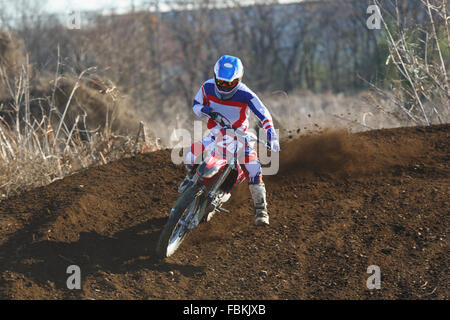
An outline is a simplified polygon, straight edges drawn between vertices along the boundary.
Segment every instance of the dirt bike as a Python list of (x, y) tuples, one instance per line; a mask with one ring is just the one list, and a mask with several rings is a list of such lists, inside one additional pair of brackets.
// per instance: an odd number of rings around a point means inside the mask
[(191, 180), (177, 200), (160, 235), (156, 248), (158, 258), (163, 259), (172, 255), (178, 248), (187, 235), (201, 223), (209, 221), (216, 212), (230, 212), (220, 206), (230, 197), (231, 190), (245, 179), (244, 173), (239, 163), (239, 157), (251, 141), (259, 142), (270, 149), (270, 144), (252, 135), (247, 135), (239, 129), (234, 128), (229, 120), (219, 113), (213, 112), (210, 117), (222, 126), (221, 133), (216, 138), (213, 150), (208, 154), (203, 162), (197, 167)]

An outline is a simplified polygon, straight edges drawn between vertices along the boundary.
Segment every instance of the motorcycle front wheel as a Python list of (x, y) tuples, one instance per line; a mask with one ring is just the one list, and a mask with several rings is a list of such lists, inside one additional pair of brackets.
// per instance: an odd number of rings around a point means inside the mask
[(185, 219), (190, 212), (195, 212), (199, 205), (200, 196), (202, 192), (200, 185), (194, 184), (181, 194), (170, 213), (168, 220), (161, 233), (156, 248), (156, 254), (159, 259), (163, 259), (172, 255), (178, 248), (190, 231), (187, 227)]

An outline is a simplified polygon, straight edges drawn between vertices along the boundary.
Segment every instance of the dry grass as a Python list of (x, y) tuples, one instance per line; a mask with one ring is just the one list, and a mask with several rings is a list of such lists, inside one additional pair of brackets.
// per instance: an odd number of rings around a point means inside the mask
[(58, 58), (55, 75), (36, 73), (29, 63), (27, 54), (20, 40), (6, 32), (0, 32), (0, 199), (40, 186), (45, 185), (82, 169), (136, 154), (157, 149), (158, 145), (145, 134), (145, 129), (133, 109), (129, 98), (121, 95), (117, 87), (107, 79), (103, 79), (96, 75), (93, 68), (85, 70), (77, 76), (60, 73), (64, 66)]
[[(0, 129), (0, 196), (5, 198), (39, 186), (45, 185), (81, 169), (144, 152), (156, 150), (158, 146), (147, 138), (142, 123), (133, 135), (118, 135), (114, 127), (117, 114), (114, 102), (121, 103), (116, 89), (103, 86), (99, 88), (88, 88), (84, 83), (87, 70), (74, 79), (56, 78), (51, 92), (35, 90), (31, 87), (29, 78), (30, 70), (23, 65), (20, 74), (11, 82), (11, 76), (6, 74), (5, 69), (0, 69), (2, 87), (10, 94), (9, 98), (1, 104)], [(92, 93), (103, 89), (102, 104), (98, 97)], [(104, 113), (99, 106), (109, 109)], [(96, 118), (89, 122), (89, 116)], [(36, 92), (44, 95), (36, 97)], [(94, 124), (97, 129), (89, 129)], [(98, 119), (103, 114), (103, 120)]]

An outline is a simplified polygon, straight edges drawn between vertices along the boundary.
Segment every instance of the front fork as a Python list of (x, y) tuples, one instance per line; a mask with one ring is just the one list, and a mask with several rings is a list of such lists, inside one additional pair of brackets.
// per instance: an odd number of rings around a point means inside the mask
[(213, 201), (219, 188), (224, 182), (225, 181), (232, 170), (232, 166), (228, 165), (222, 174), (214, 184), (213, 186), (208, 193), (207, 197), (203, 203), (202, 206), (201, 210), (199, 213), (199, 221), (202, 221), (203, 218), (206, 213), (207, 206)]
[[(233, 169), (231, 165), (228, 165), (222, 174), (214, 184), (208, 193), (201, 205), (201, 209), (197, 210), (198, 214), (194, 214), (194, 216), (189, 224), (188, 228), (192, 230), (196, 227), (203, 218), (205, 216), (207, 207), (213, 200), (219, 188), (223, 183), (226, 179), (232, 170)], [(197, 172), (194, 177), (194, 183), (198, 182), (199, 178)]]
[(222, 174), (213, 186), (208, 194), (208, 198), (213, 199), (216, 193), (219, 188), (223, 183), (226, 179), (230, 173), (232, 169), (232, 165), (228, 165)]

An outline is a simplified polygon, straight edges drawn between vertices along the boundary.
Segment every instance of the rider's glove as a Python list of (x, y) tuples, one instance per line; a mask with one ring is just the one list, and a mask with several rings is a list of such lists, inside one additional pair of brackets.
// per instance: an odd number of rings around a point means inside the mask
[(211, 109), (211, 107), (209, 106), (203, 106), (200, 110), (205, 116), (210, 117)]
[(267, 131), (267, 133), (268, 139), (270, 143), (271, 151), (275, 152), (279, 152), (280, 150), (279, 140), (277, 135), (274, 129), (273, 128), (269, 128)]
[(274, 140), (270, 142), (271, 147), (271, 151), (275, 152), (279, 152), (280, 151), (280, 147), (279, 142), (278, 140)]

